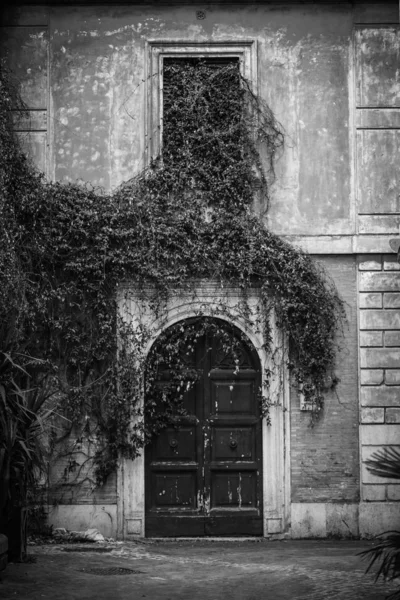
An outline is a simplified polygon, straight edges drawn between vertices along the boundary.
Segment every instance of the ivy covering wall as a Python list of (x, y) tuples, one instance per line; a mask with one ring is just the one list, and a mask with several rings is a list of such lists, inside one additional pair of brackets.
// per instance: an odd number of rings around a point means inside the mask
[[(147, 168), (110, 194), (86, 186), (45, 181), (24, 155), (13, 132), (12, 120), (23, 109), (9, 73), (2, 69), (0, 81), (0, 422), (4, 435), (0, 443), (0, 474), (8, 487), (0, 501), (10, 508), (10, 497), (26, 502), (27, 476), (33, 464), (51, 452), (58, 438), (68, 439), (68, 432), (91, 445), (93, 481), (101, 484), (116, 467), (120, 455), (133, 458), (181, 406), (180, 382), (194, 386), (196, 378), (180, 360), (182, 349), (205, 328), (212, 328), (235, 353), (235, 337), (215, 319), (203, 319), (200, 329), (182, 325), (146, 356), (145, 347), (151, 333), (144, 324), (132, 326), (119, 318), (116, 298), (123, 282), (129, 282), (149, 302), (155, 315), (162, 314), (168, 299), (181, 289), (191, 290), (199, 280), (210, 280), (219, 285), (236, 285), (241, 291), (246, 316), (246, 290), (258, 287), (262, 306), (259, 326), (263, 328), (266, 350), (272, 352), (269, 314), (274, 311), (278, 326), (290, 342), (289, 364), (293, 379), (318, 413), (323, 405), (323, 389), (328, 375), (334, 383), (335, 334), (344, 312), (336, 290), (313, 260), (266, 229), (261, 218), (252, 211), (255, 194), (266, 211), (271, 200), (276, 153), (283, 150), (284, 134), (269, 108), (255, 95), (235, 64), (216, 69), (199, 60), (167, 64), (165, 71), (169, 84), (164, 104), (162, 152)], [(168, 394), (163, 396), (163, 409), (152, 410), (159, 365), (174, 370)], [(132, 416), (141, 415), (140, 402), (145, 372), (147, 418), (132, 425)], [(267, 386), (261, 392), (265, 414), (272, 399)], [(221, 296), (219, 311), (230, 313)]]

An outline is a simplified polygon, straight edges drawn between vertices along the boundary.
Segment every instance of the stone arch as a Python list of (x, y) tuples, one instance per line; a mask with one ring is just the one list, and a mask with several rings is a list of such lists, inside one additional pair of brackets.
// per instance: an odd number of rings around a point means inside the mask
[(201, 317), (208, 318), (215, 318), (230, 324), (246, 336), (257, 353), (262, 364), (266, 362), (267, 356), (263, 347), (263, 338), (261, 334), (250, 327), (246, 324), (245, 320), (236, 315), (217, 313), (213, 311), (214, 306), (199, 313), (193, 305), (184, 305), (170, 311), (164, 319), (153, 322), (153, 333), (145, 349), (145, 353), (148, 354), (151, 348), (161, 334), (163, 332), (180, 322), (183, 322), (193, 318)]
[(159, 338), (161, 334), (172, 328), (179, 323), (184, 323), (193, 319), (198, 319), (207, 318), (222, 321), (230, 325), (244, 336), (244, 340), (249, 346), (256, 353), (261, 366), (266, 358), (266, 354), (262, 346), (262, 336), (258, 335), (249, 327), (245, 324), (243, 320), (232, 318), (226, 315), (216, 315), (210, 311), (199, 314), (190, 309), (178, 315), (172, 315), (169, 319), (164, 322), (162, 327), (156, 329), (146, 347), (146, 355), (148, 355), (152, 348)]
[[(227, 322), (241, 332), (250, 341), (260, 360), (262, 378), (271, 366), (271, 357), (265, 352), (263, 335), (259, 328), (255, 326), (260, 309), (260, 295), (257, 289), (249, 291), (247, 298), (250, 313), (246, 320), (235, 308), (241, 298), (241, 291), (234, 287), (222, 289), (219, 285), (208, 282), (200, 282), (194, 292), (181, 293), (169, 299), (161, 317), (155, 318), (153, 313), (134, 289), (124, 290), (124, 301), (120, 301), (120, 311), (124, 319), (133, 323), (145, 322), (152, 332), (145, 349), (146, 355), (161, 333), (179, 322), (200, 316), (217, 318)], [(283, 353), (279, 352), (281, 365), (279, 374), (274, 368), (270, 388), (275, 403), (270, 408), (271, 426), (263, 420), (262, 429), (263, 467), (264, 537), (280, 537), (287, 532), (290, 526), (290, 468), (289, 403), (288, 380)], [(144, 486), (145, 478), (144, 453), (133, 461), (122, 459), (118, 474), (118, 491), (117, 526), (119, 538), (132, 539), (145, 536), (145, 499)], [(271, 315), (271, 326), (273, 343), (276, 348), (282, 348), (282, 338), (274, 323), (274, 316)], [(228, 310), (221, 312), (221, 297)], [(129, 306), (126, 311), (127, 295)]]

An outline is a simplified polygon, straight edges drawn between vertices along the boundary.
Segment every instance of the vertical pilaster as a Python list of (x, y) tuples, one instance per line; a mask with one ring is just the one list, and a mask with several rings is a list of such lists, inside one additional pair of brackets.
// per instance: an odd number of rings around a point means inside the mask
[[(400, 481), (376, 477), (367, 470), (365, 462), (377, 451), (393, 446), (400, 446), (400, 266), (394, 255), (369, 255), (359, 257), (359, 295), (360, 317), (359, 321), (360, 365), (360, 429), (361, 451), (361, 503), (388, 503), (400, 500)], [(361, 512), (365, 515), (363, 532), (374, 534), (386, 526), (386, 521), (377, 526), (374, 517), (377, 506), (367, 508), (365, 504)], [(382, 516), (391, 514), (391, 511), (383, 510), (380, 506), (379, 511)]]

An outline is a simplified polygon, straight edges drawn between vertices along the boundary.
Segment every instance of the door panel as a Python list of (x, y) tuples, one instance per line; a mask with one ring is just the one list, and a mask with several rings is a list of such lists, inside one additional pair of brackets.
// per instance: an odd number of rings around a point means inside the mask
[(233, 357), (223, 349), (215, 338), (203, 335), (197, 341), (194, 366), (200, 375), (197, 383), (185, 397), (185, 406), (188, 414), (177, 422), (177, 427), (167, 427), (146, 450), (146, 536), (257, 535), (262, 535), (262, 505), (261, 422), (257, 398), (257, 391), (260, 385), (260, 368), (258, 355), (241, 341)]
[(248, 509), (254, 512), (256, 505), (256, 474), (243, 472), (231, 471), (220, 472), (212, 470), (211, 478), (211, 508), (222, 510), (225, 509)]
[(176, 473), (170, 472), (166, 473), (158, 472), (153, 475), (153, 480), (152, 485), (157, 503), (157, 508), (176, 508), (183, 509), (187, 508), (191, 509), (195, 508), (197, 492), (196, 487), (196, 472), (187, 473), (177, 472)]
[[(211, 411), (217, 414), (225, 413), (229, 414), (238, 413), (252, 413), (254, 401), (254, 388), (253, 381), (241, 381), (232, 377), (224, 380), (211, 379), (211, 396), (212, 400)], [(216, 377), (212, 372), (211, 377)]]
[(192, 461), (197, 462), (196, 431), (196, 426), (188, 426), (182, 425), (179, 429), (173, 428), (169, 428), (161, 432), (157, 437), (154, 444), (154, 452), (153, 457), (155, 461), (177, 462), (182, 461)]
[(224, 461), (253, 460), (255, 451), (254, 445), (254, 433), (253, 428), (249, 427), (236, 428), (228, 427), (214, 427), (214, 438), (211, 447), (211, 461)]

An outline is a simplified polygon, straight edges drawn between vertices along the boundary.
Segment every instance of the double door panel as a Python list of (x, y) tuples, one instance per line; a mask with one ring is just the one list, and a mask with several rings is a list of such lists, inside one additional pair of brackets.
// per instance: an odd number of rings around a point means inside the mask
[(198, 379), (194, 387), (185, 394), (184, 402), (186, 413), (175, 427), (166, 427), (146, 451), (146, 535), (153, 536), (262, 535), (262, 505), (261, 424), (257, 399), (260, 382), (260, 373), (253, 361), (238, 370), (232, 365), (221, 365), (216, 359), (216, 349), (212, 340), (203, 338), (199, 341), (195, 356)]

